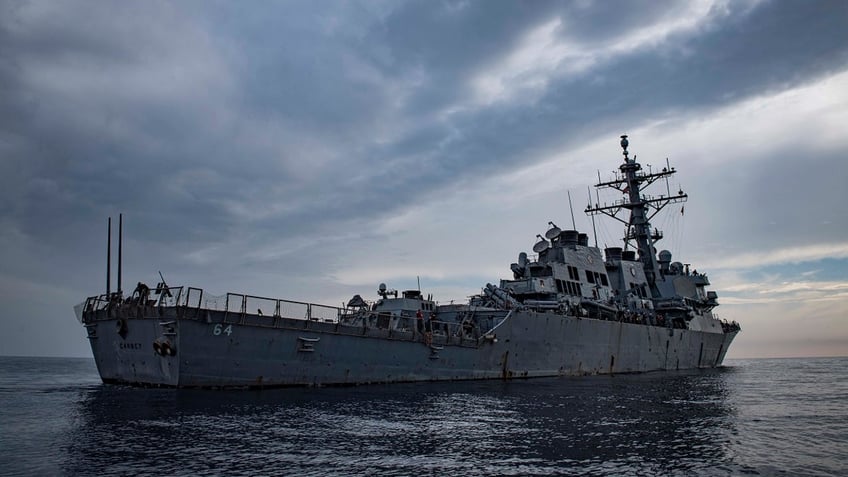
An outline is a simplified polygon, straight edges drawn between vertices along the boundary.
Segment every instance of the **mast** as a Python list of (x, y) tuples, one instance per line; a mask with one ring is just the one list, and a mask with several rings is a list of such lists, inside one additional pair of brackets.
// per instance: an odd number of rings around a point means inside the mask
[[(598, 245), (597, 233), (594, 214), (592, 217), (592, 224), (594, 239), (596, 249)], [(589, 204), (591, 204), (591, 190), (590, 190), (587, 185), (587, 189)]]
[(118, 255), (117, 278), (117, 292), (119, 296), (122, 296), (122, 212), (119, 216), (118, 246)]
[[(686, 201), (688, 197), (681, 189), (676, 196), (671, 194), (655, 196), (643, 194), (642, 191), (659, 179), (667, 179), (677, 171), (668, 165), (659, 172), (642, 172), (642, 165), (629, 157), (627, 135), (622, 135), (620, 143), (623, 150), (624, 159), (614, 180), (596, 183), (595, 188), (610, 188), (619, 191), (624, 197), (610, 205), (597, 203), (593, 206), (588, 206), (585, 212), (590, 215), (604, 214), (617, 220), (625, 225), (627, 231), (624, 238), (625, 246), (633, 246), (637, 251), (639, 260), (642, 264), (652, 293), (657, 296), (656, 280), (658, 273), (658, 266), (654, 244), (662, 238), (662, 231), (652, 229), (650, 220), (667, 205)], [(621, 210), (629, 210), (629, 216), (626, 221), (617, 215)]]
[(111, 217), (109, 217), (108, 220), (107, 245), (107, 278), (106, 291), (107, 299), (111, 299)]

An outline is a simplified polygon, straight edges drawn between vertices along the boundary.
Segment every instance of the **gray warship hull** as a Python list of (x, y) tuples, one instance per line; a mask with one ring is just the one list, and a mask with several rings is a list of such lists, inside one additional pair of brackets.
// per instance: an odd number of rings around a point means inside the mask
[[(502, 379), (644, 372), (720, 366), (736, 333), (719, 329), (698, 331), (529, 311), (515, 311), (504, 316), (493, 330), (478, 337), (435, 334), (428, 344), (414, 329), (402, 330), (346, 324), (342, 322), (247, 315), (234, 320), (231, 314), (215, 310), (188, 310), (177, 307), (152, 309), (150, 314), (136, 313), (133, 317), (109, 318), (107, 310), (90, 314), (85, 325), (99, 372), (104, 382), (151, 386), (223, 388), (342, 385), (424, 381)], [(158, 353), (151, 344), (167, 337), (170, 353)]]

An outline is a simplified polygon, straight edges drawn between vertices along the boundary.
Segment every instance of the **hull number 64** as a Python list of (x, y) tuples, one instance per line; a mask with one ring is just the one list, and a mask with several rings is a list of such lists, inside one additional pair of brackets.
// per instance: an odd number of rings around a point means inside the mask
[(228, 336), (232, 334), (232, 325), (228, 325), (225, 327), (221, 324), (216, 324), (213, 328), (213, 333), (216, 337), (217, 336), (224, 334)]

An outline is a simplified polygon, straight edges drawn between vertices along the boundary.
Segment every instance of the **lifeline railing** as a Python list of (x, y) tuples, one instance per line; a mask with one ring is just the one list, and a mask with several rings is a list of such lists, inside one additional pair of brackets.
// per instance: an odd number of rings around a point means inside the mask
[(227, 293), (224, 300), (223, 310), (225, 314), (225, 321), (230, 314), (238, 314), (241, 320), (247, 315), (269, 316), (275, 318), (287, 318), (338, 323), (345, 310), (341, 308), (305, 302), (256, 296), (252, 295), (233, 293)]
[(341, 308), (318, 304), (235, 293), (230, 293), (220, 296), (205, 294), (201, 288), (177, 286), (151, 290), (151, 294), (141, 301), (136, 293), (125, 298), (113, 293), (111, 298), (105, 294), (86, 298), (83, 308), (83, 317), (92, 312), (130, 306), (138, 306), (142, 305), (152, 307), (175, 307), (193, 311), (207, 310), (224, 311), (225, 319), (231, 314), (238, 314), (240, 321), (247, 315), (256, 315), (277, 318), (287, 318), (338, 323), (346, 310)]

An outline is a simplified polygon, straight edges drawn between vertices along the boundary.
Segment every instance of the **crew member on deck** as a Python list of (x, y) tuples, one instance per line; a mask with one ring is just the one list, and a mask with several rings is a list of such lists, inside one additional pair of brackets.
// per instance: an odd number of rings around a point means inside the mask
[(434, 313), (431, 313), (426, 321), (425, 326), (425, 342), (428, 346), (432, 343), (432, 338), (434, 325), (435, 315)]

